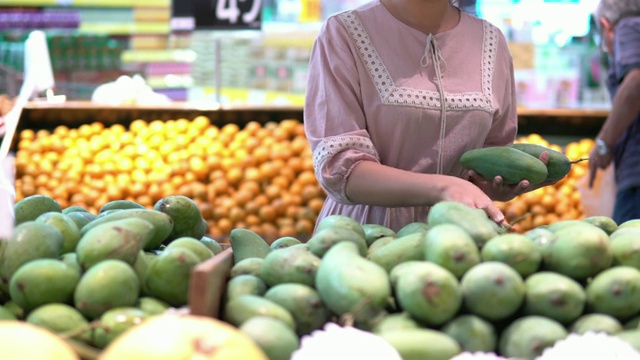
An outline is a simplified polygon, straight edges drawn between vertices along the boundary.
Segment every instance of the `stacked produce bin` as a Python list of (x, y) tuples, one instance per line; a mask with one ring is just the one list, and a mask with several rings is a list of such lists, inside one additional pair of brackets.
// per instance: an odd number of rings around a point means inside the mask
[[(253, 358), (286, 359), (304, 354), (304, 343), (330, 324), (357, 329), (385, 341), (403, 358), (451, 359), (464, 353), (482, 352), (504, 357), (544, 359), (544, 353), (580, 334), (587, 337), (596, 332), (631, 349), (638, 346), (640, 266), (633, 252), (638, 223), (615, 224), (609, 216), (594, 216), (583, 209), (578, 184), (587, 172), (588, 161), (575, 162), (567, 176), (557, 183), (499, 205), (513, 226), (509, 230), (495, 226), (486, 216), (456, 203), (437, 203), (427, 219), (396, 231), (374, 224), (363, 225), (341, 216), (328, 217), (313, 230), (325, 195), (314, 177), (311, 152), (304, 134), (301, 109), (222, 109), (93, 107), (57, 108), (33, 106), (26, 108), (16, 140), (16, 230), (0, 253), (1, 316), (48, 329), (75, 347), (74, 353), (84, 359), (123, 355), (123, 351), (152, 354), (158, 340), (140, 335), (166, 315), (175, 329), (190, 316), (206, 318), (220, 333), (218, 340), (234, 335), (248, 343), (219, 345), (225, 349), (254, 348)], [(576, 136), (560, 146), (539, 134), (523, 134), (516, 142), (534, 143), (565, 153), (570, 160), (584, 159), (593, 145), (589, 136)], [(64, 313), (76, 319), (64, 324), (56, 321)], [(184, 351), (206, 352), (204, 343)], [(38, 234), (49, 237), (48, 247), (41, 246)]]

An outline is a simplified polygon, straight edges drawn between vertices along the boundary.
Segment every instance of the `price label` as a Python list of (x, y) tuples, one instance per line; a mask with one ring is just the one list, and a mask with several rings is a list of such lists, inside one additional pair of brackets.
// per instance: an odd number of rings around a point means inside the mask
[(173, 16), (191, 16), (195, 21), (195, 29), (201, 29), (226, 30), (236, 30), (261, 29), (262, 0), (173, 0)]

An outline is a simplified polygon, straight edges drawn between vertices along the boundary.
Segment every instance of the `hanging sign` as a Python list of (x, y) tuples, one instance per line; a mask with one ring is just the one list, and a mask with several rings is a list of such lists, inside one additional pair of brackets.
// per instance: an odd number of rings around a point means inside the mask
[(177, 18), (193, 18), (192, 23), (195, 29), (210, 30), (256, 30), (261, 29), (262, 0), (172, 0), (172, 17)]

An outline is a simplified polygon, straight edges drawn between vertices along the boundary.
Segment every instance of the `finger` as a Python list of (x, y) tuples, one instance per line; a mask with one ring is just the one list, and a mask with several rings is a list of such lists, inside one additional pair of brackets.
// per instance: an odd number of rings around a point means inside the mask
[(589, 188), (592, 188), (594, 183), (595, 177), (597, 170), (595, 169), (590, 169), (589, 176)]
[(543, 162), (546, 165), (548, 162), (549, 157), (549, 153), (546, 151), (544, 151), (540, 154), (539, 159), (539, 160)]
[(491, 203), (491, 204), (487, 205), (484, 209), (488, 216), (495, 222), (499, 224), (501, 224), (505, 222), (505, 218), (503, 214), (495, 205)]

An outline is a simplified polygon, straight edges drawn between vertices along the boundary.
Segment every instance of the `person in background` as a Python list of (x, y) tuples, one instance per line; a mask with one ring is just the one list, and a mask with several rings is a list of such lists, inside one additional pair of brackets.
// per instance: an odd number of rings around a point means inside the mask
[(615, 167), (615, 179), (617, 191), (612, 218), (619, 224), (628, 220), (640, 218), (640, 0), (601, 0), (594, 13), (601, 35), (603, 50), (609, 54), (609, 71), (606, 84), (612, 99), (611, 110), (596, 138), (596, 143), (589, 156), (590, 177), (588, 186), (592, 186), (598, 169), (604, 169), (611, 165)]
[[(492, 201), (505, 201), (542, 185), (533, 186), (526, 179), (515, 185), (504, 185), (501, 177), (486, 180), (462, 168), (458, 161), (462, 154), (471, 149), (512, 144), (517, 134), (516, 95), (512, 59), (504, 35), (492, 24), (466, 13), (447, 0), (373, 0), (354, 9), (338, 13), (327, 18), (312, 48), (304, 111), (305, 130), (312, 149), (316, 177), (328, 196), (317, 221), (333, 214), (345, 215), (362, 223), (380, 224), (396, 231), (411, 222), (426, 221), (430, 205), (450, 199), (483, 210), (497, 223), (505, 223), (505, 217)], [(540, 159), (546, 162), (548, 155), (545, 151)]]

